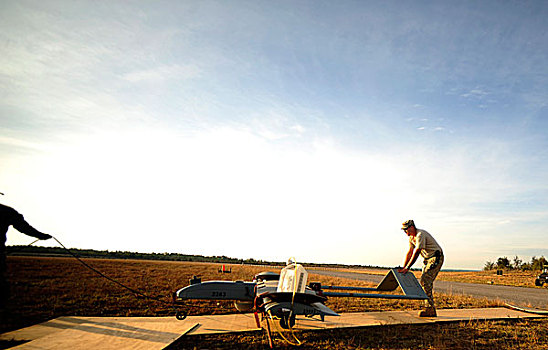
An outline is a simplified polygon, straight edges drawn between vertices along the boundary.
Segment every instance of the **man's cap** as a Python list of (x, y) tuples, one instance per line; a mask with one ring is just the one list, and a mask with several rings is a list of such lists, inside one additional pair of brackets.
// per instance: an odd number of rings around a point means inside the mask
[(410, 227), (412, 226), (415, 227), (414, 221), (412, 220), (408, 220), (403, 223), (402, 224), (402, 230), (406, 230)]

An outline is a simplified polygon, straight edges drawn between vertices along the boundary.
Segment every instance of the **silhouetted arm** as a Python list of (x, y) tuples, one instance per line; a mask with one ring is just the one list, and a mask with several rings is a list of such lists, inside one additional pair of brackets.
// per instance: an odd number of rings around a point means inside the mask
[(51, 238), (52, 236), (41, 232), (32, 227), (32, 226), (25, 221), (23, 215), (17, 213), (12, 224), (12, 226), (20, 232), (30, 236), (35, 237), (39, 239), (44, 240)]

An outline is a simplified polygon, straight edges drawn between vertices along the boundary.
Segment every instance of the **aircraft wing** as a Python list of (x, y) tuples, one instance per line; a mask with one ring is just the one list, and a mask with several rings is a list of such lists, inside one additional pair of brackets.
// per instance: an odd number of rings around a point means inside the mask
[(388, 294), (368, 293), (342, 292), (324, 292), (323, 295), (327, 297), (349, 297), (372, 298), (399, 299), (406, 299), (423, 300), (428, 298), (419, 282), (417, 280), (413, 273), (409, 272), (405, 274), (401, 273), (396, 269), (391, 269), (376, 288), (352, 287), (332, 287), (322, 286), (323, 289), (355, 290), (358, 291), (393, 291), (400, 287), (405, 295)]
[(192, 299), (204, 299), (227, 300), (247, 300), (251, 301), (254, 300), (255, 294), (255, 282), (234, 281), (206, 281), (203, 282), (192, 284), (181, 289), (176, 292), (175, 296), (177, 300)]

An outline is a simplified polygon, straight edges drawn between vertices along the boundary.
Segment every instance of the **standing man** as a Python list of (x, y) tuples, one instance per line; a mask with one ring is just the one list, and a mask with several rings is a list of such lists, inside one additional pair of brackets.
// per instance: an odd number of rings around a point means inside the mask
[(413, 220), (407, 220), (402, 224), (402, 228), (409, 238), (410, 246), (405, 258), (404, 267), (398, 271), (406, 274), (416, 261), (420, 254), (424, 259), (424, 264), (420, 281), (429, 300), (425, 300), (426, 308), (419, 313), (419, 317), (436, 317), (437, 315), (434, 303), (432, 289), (433, 291), (433, 284), (441, 268), (444, 261), (444, 257), (443, 252), (440, 246), (432, 236), (426, 231), (421, 229), (417, 229)]
[(10, 207), (0, 204), (0, 309), (4, 308), (9, 297), (9, 284), (7, 278), (6, 249), (5, 246), (6, 236), (9, 226), (12, 226), (22, 233), (43, 240), (51, 238), (53, 236), (38, 231), (25, 221), (23, 215), (19, 214), (16, 210)]

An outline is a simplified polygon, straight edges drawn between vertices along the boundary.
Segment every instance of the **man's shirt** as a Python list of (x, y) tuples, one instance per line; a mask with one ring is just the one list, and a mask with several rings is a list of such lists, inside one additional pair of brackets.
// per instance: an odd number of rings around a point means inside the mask
[(418, 248), (422, 249), (421, 252), (421, 256), (426, 259), (433, 257), (436, 251), (440, 251), (442, 254), (442, 250), (440, 246), (432, 236), (427, 231), (420, 229), (416, 229), (417, 234), (414, 237), (412, 236), (409, 237), (410, 244), (412, 244), (416, 249)]

